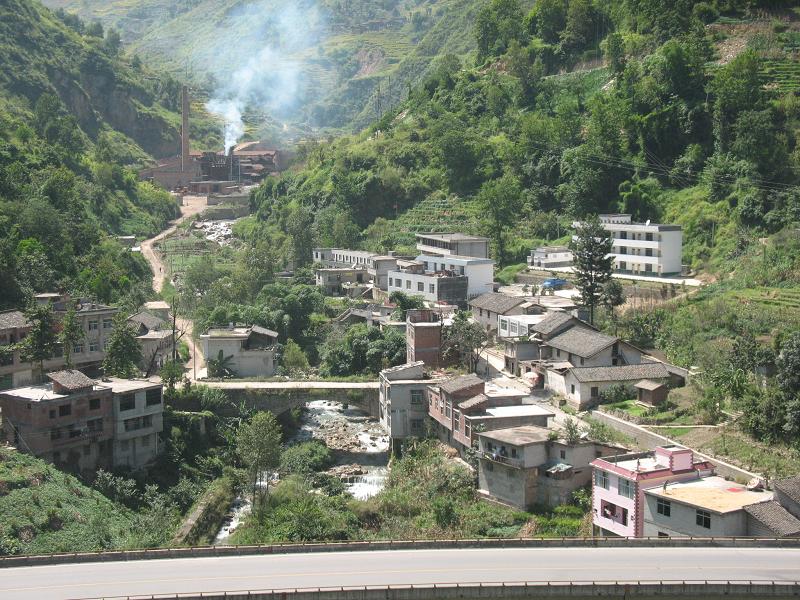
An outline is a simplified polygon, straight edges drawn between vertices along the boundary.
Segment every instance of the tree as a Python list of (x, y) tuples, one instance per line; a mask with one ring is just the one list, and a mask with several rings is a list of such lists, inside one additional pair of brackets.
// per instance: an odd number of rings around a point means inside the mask
[(84, 340), (85, 334), (82, 325), (77, 318), (77, 314), (74, 307), (70, 307), (65, 314), (61, 323), (61, 330), (58, 336), (58, 341), (62, 344), (65, 367), (70, 370), (73, 366), (71, 357), (74, 346), (80, 343)]
[(167, 385), (167, 389), (170, 393), (174, 390), (176, 385), (183, 379), (184, 373), (184, 366), (178, 361), (167, 361), (163, 366), (160, 372), (161, 381)]
[(397, 306), (397, 310), (400, 314), (397, 315), (398, 320), (406, 320), (406, 313), (408, 310), (421, 309), (425, 307), (424, 299), (422, 297), (414, 295), (410, 295), (400, 291), (394, 291), (389, 298), (389, 302)]
[(503, 54), (512, 40), (522, 41), (523, 33), (523, 15), (519, 0), (490, 0), (479, 12), (476, 18), (476, 35), (479, 53), (480, 57), (495, 56)]
[(559, 35), (566, 25), (567, 4), (565, 0), (537, 0), (535, 5), (528, 18), (530, 24), (529, 28), (546, 42), (550, 44), (556, 44), (559, 40)]
[(477, 204), (483, 216), (484, 223), (490, 233), (496, 248), (498, 263), (502, 265), (506, 264), (507, 257), (506, 250), (506, 237), (509, 230), (519, 217), (522, 206), (522, 192), (518, 181), (514, 176), (506, 174), (499, 179), (490, 181), (484, 184), (477, 196)]
[(445, 358), (457, 360), (470, 371), (474, 370), (476, 362), (475, 356), (483, 347), (489, 338), (479, 323), (469, 320), (470, 313), (466, 311), (459, 311), (455, 314), (452, 326), (444, 329), (444, 333), (442, 347)]
[(574, 270), (576, 278), (576, 284), (581, 293), (582, 302), (590, 309), (590, 323), (594, 325), (594, 315), (596, 306), (600, 303), (603, 293), (603, 286), (611, 279), (612, 263), (613, 259), (610, 255), (612, 247), (612, 240), (597, 216), (591, 216), (577, 227), (577, 236), (569, 243), (574, 257)]
[(285, 345), (281, 362), (284, 369), (291, 374), (308, 370), (309, 366), (308, 359), (303, 351), (297, 343), (289, 339)]
[(120, 312), (114, 319), (113, 327), (106, 352), (106, 357), (103, 362), (104, 374), (126, 378), (134, 376), (138, 371), (138, 366), (142, 360), (141, 348), (136, 338), (136, 332)]
[(582, 432), (576, 420), (572, 418), (567, 418), (564, 423), (564, 430), (565, 440), (570, 446), (579, 443)]
[(781, 350), (776, 362), (778, 372), (777, 377), (777, 381), (782, 393), (788, 397), (800, 394), (800, 332), (794, 332), (786, 339), (782, 345)]
[(25, 313), (25, 317), (31, 325), (30, 331), (20, 344), (21, 357), (24, 362), (38, 363), (40, 374), (44, 373), (44, 361), (49, 359), (54, 355), (56, 338), (56, 325), (51, 304), (33, 304)]
[(614, 73), (618, 75), (623, 72), (626, 64), (625, 57), (625, 50), (623, 36), (617, 32), (613, 32), (605, 39), (605, 54), (609, 62), (611, 68)]
[(259, 511), (259, 519), (263, 514), (269, 492), (269, 484), (273, 472), (280, 465), (281, 449), (281, 428), (272, 412), (259, 412), (248, 422), (239, 426), (236, 436), (236, 444), (237, 452), (246, 469), (252, 492), (253, 503)]
[(612, 321), (614, 324), (615, 336), (617, 332), (617, 321), (615, 309), (616, 307), (624, 305), (626, 300), (623, 286), (617, 279), (610, 279), (603, 285), (603, 302), (609, 309)]
[(230, 378), (236, 376), (236, 374), (232, 367), (233, 355), (225, 356), (223, 350), (220, 349), (216, 358), (209, 358), (207, 362), (208, 374), (209, 377), (218, 378)]

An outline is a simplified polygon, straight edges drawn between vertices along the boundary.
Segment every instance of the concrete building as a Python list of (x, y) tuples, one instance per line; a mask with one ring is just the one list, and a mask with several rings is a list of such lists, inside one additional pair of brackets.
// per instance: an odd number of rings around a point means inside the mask
[(401, 292), (411, 295), (420, 296), (429, 303), (465, 306), (468, 298), (469, 281), (467, 276), (459, 275), (449, 271), (442, 271), (434, 273), (428, 273), (424, 272), (422, 263), (404, 264), (409, 261), (398, 261), (398, 270), (388, 272), (388, 291), (390, 295), (395, 292)]
[(583, 440), (570, 444), (555, 430), (529, 425), (488, 431), (478, 434), (479, 442), (479, 493), (500, 502), (522, 510), (529, 510), (535, 505), (556, 506), (569, 503), (574, 492), (590, 483), (592, 476), (591, 461), (601, 456), (617, 454), (626, 449), (616, 446)]
[(113, 466), (138, 470), (152, 463), (160, 452), (159, 434), (163, 431), (163, 414), (162, 385), (145, 380), (128, 380), (111, 378), (103, 383), (112, 389), (113, 415)]
[(463, 455), (470, 449), (477, 440), (478, 432), (527, 425), (547, 426), (554, 413), (535, 404), (525, 402), (529, 396), (526, 392), (491, 382), (486, 382), (472, 374), (457, 377), (440, 384), (428, 386), (428, 414), (435, 421), (434, 432), (440, 440), (456, 449)]
[(492, 290), (494, 273), (494, 261), (490, 259), (449, 255), (440, 256), (431, 254), (421, 254), (415, 259), (422, 263), (425, 273), (449, 273), (459, 276), (464, 276), (468, 278), (467, 299), (481, 295)]
[(498, 338), (504, 343), (504, 364), (507, 371), (517, 376), (533, 373), (536, 381), (544, 382), (544, 375), (536, 376), (534, 369), (534, 363), (542, 358), (542, 346), (550, 339), (575, 326), (584, 325), (582, 321), (565, 312), (553, 311), (542, 314), (503, 316), (498, 316)]
[[(378, 254), (366, 251), (331, 248), (315, 248), (312, 253), (314, 262), (323, 266), (317, 271), (317, 285), (326, 286), (326, 292), (333, 294), (337, 293), (334, 286), (334, 292), (327, 292), (335, 280), (330, 278), (338, 276), (339, 282), (355, 283), (369, 283), (381, 290), (388, 291), (388, 273), (397, 267), (397, 257)], [(322, 278), (320, 276), (320, 271), (327, 271)]]
[(426, 432), (425, 424), (427, 419), (428, 409), (426, 390), (428, 385), (436, 384), (439, 380), (425, 374), (425, 365), (421, 360), (380, 371), (379, 377), (380, 382), (379, 397), (379, 416), (381, 424), (390, 437), (393, 452), (399, 452), (402, 442), (409, 437), (424, 437)]
[(417, 248), (420, 253), (443, 257), (448, 256), (456, 256), (482, 258), (489, 258), (489, 238), (458, 233), (425, 233), (416, 235)]
[(591, 462), (593, 469), (593, 492), (592, 496), (593, 524), (598, 535), (640, 537), (644, 535), (645, 490), (681, 482), (696, 480), (713, 474), (713, 465), (705, 460), (695, 459), (692, 449), (676, 445), (658, 447), (651, 451), (598, 458)]
[(369, 275), (366, 269), (361, 267), (352, 268), (350, 267), (326, 267), (315, 269), (315, 282), (318, 287), (321, 287), (326, 295), (337, 296), (344, 295), (348, 287), (354, 284), (365, 285), (369, 282)]
[[(89, 370), (99, 368), (106, 355), (106, 350), (113, 328), (113, 319), (119, 309), (100, 304), (86, 299), (74, 299), (65, 294), (53, 293), (43, 293), (35, 296), (36, 302), (42, 304), (47, 303), (51, 304), (55, 319), (59, 322), (70, 308), (76, 309), (76, 317), (84, 332), (84, 338), (72, 348), (72, 363), (77, 369)], [(35, 381), (41, 381), (38, 366), (23, 362), (19, 350), (11, 353), (0, 354), (0, 390), (24, 386)], [(21, 311), (7, 311), (0, 313), (0, 346), (15, 344), (21, 341), (30, 330), (30, 325)], [(57, 344), (52, 358), (44, 361), (44, 371), (55, 371), (64, 367), (63, 349)]]
[(529, 268), (545, 270), (555, 268), (571, 267), (573, 263), (573, 255), (567, 246), (546, 246), (533, 249), (527, 260)]
[(128, 322), (135, 328), (137, 341), (140, 347), (142, 358), (139, 367), (147, 376), (158, 371), (171, 359), (175, 344), (172, 328), (172, 324), (159, 317), (147, 311), (141, 311), (128, 318)]
[(275, 372), (275, 345), (279, 333), (258, 326), (244, 327), (236, 327), (232, 325), (226, 328), (212, 328), (200, 336), (204, 358), (207, 365), (209, 360), (218, 360), (221, 354), (237, 377), (272, 377)]
[(441, 314), (429, 309), (421, 309), (417, 310), (407, 310), (406, 315), (406, 337), (407, 363), (414, 363), (421, 360), (428, 368), (437, 369), (442, 366), (442, 346), (443, 320)]
[(551, 391), (564, 397), (570, 406), (582, 410), (600, 401), (602, 392), (612, 386), (621, 384), (631, 386), (643, 380), (647, 380), (661, 384), (666, 384), (672, 381), (673, 377), (665, 365), (659, 362), (645, 362), (638, 364), (602, 367), (569, 367), (556, 364), (549, 368), (546, 375), (546, 385)]
[(73, 370), (49, 373), (47, 383), (13, 389), (0, 393), (0, 406), (3, 437), (18, 449), (53, 463), (59, 468), (84, 476), (90, 475), (100, 468), (110, 468), (112, 464), (113, 413), (111, 388), (97, 383), (79, 371)]
[[(609, 233), (613, 244), (611, 254), (614, 260), (613, 265), (615, 273), (643, 276), (663, 277), (668, 276), (680, 276), (682, 272), (682, 228), (678, 225), (656, 224), (648, 222), (644, 223), (634, 223), (630, 214), (600, 214), (600, 221)], [(579, 228), (581, 223), (575, 222), (572, 227)]]

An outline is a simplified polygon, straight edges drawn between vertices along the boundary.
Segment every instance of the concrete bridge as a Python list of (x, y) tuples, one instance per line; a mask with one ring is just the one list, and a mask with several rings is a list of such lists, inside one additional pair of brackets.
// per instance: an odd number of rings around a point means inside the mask
[(227, 380), (215, 382), (197, 382), (212, 388), (223, 390), (230, 399), (236, 403), (244, 401), (248, 407), (257, 410), (267, 410), (277, 415), (314, 400), (329, 400), (358, 407), (377, 417), (379, 413), (379, 382), (356, 382), (294, 381), (272, 381), (268, 382)]

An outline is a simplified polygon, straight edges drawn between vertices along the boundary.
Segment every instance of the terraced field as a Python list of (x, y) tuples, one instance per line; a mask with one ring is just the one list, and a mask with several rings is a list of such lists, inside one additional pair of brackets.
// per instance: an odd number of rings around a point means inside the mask
[(768, 85), (773, 84), (777, 89), (781, 93), (795, 92), (800, 90), (800, 62), (788, 59), (774, 59), (764, 61), (761, 73)]
[(446, 198), (427, 198), (399, 217), (395, 222), (400, 231), (411, 233), (436, 231), (441, 232), (469, 232), (477, 228), (477, 213), (473, 202), (453, 196)]
[(744, 303), (753, 303), (761, 305), (765, 307), (795, 311), (800, 315), (800, 289), (796, 288), (780, 288), (761, 287), (749, 289), (741, 290), (736, 290), (729, 292), (730, 296)]

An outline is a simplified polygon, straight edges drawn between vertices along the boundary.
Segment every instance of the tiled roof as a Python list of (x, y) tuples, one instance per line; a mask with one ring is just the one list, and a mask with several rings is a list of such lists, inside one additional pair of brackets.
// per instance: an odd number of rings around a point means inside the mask
[(547, 345), (560, 350), (586, 358), (594, 356), (617, 341), (617, 338), (605, 335), (586, 327), (576, 326), (551, 339), (546, 342)]
[(570, 369), (570, 371), (579, 382), (600, 382), (629, 381), (647, 379), (661, 379), (669, 377), (669, 372), (663, 364), (659, 363), (641, 363), (643, 364), (603, 367), (579, 367)]
[(128, 318), (128, 322), (139, 324), (149, 331), (159, 330), (165, 323), (164, 320), (143, 310), (142, 312), (137, 313)]
[(642, 389), (652, 391), (659, 389), (665, 385), (663, 382), (658, 382), (647, 379), (643, 379), (635, 384), (634, 387), (638, 389)]
[(470, 306), (474, 308), (479, 308), (500, 314), (503, 314), (521, 304), (527, 301), (522, 297), (513, 297), (498, 293), (489, 292), (481, 295), (470, 301)]
[(774, 481), (773, 486), (778, 490), (783, 493), (797, 503), (800, 504), (800, 475), (796, 476)]
[(0, 312), (0, 329), (23, 328), (28, 326), (29, 324), (23, 313), (21, 311), (13, 310), (12, 311)]
[(443, 383), (439, 386), (441, 391), (449, 394), (453, 394), (479, 384), (483, 384), (485, 382), (475, 374), (469, 374), (467, 375), (459, 376)]
[(62, 370), (64, 371), (52, 372), (47, 375), (50, 380), (59, 385), (66, 390), (71, 391), (76, 391), (93, 387), (95, 382), (80, 371), (74, 370)]
[(751, 516), (769, 529), (779, 537), (789, 537), (800, 536), (800, 521), (790, 513), (782, 506), (777, 502), (773, 500), (744, 506), (744, 510)]
[(467, 400), (461, 402), (457, 405), (460, 409), (465, 410), (480, 406), (488, 401), (488, 397), (484, 394), (479, 394)]
[(260, 326), (253, 325), (251, 329), (252, 332), (258, 334), (273, 338), (278, 338), (279, 334), (276, 332)]
[(574, 318), (571, 315), (565, 312), (555, 311), (547, 314), (543, 320), (536, 324), (531, 326), (532, 330), (547, 336)]

